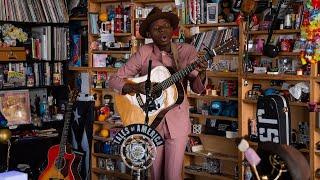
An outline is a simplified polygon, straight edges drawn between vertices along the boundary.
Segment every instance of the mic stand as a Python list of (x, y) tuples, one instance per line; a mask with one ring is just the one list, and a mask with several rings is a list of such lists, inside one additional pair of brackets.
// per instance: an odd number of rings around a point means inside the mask
[(151, 93), (151, 83), (150, 76), (151, 72), (152, 62), (153, 61), (149, 60), (148, 70), (147, 79), (145, 82), (145, 86), (146, 100), (144, 110), (146, 115), (145, 120), (145, 125), (148, 125), (149, 119), (148, 114), (150, 101), (152, 100)]
[(135, 171), (133, 171), (133, 176), (135, 180), (140, 180), (140, 169), (139, 169)]
[[(149, 111), (149, 105), (152, 100), (151, 91), (151, 83), (150, 76), (151, 72), (152, 62), (153, 61), (149, 60), (148, 69), (147, 80), (145, 82), (145, 87), (146, 101), (144, 107), (145, 115), (146, 113), (145, 120), (145, 125), (148, 125), (149, 119), (148, 113)], [(140, 169), (133, 173), (134, 177), (134, 179), (139, 180), (140, 180), (140, 171), (141, 171)], [(143, 179), (147, 180), (147, 175), (146, 170), (144, 170), (143, 175)]]
[[(270, 41), (273, 33), (274, 27), (275, 29), (276, 20), (279, 14), (281, 7), (282, 3), (283, 5), (284, 0), (280, 0), (278, 3), (278, 5), (275, 13), (272, 18), (272, 22), (268, 31), (268, 35), (267, 40), (265, 44), (269, 44)], [(271, 14), (272, 12), (272, 7), (271, 9)]]
[(249, 47), (249, 37), (250, 21), (250, 15), (247, 15), (246, 30), (245, 29), (246, 33), (246, 43), (244, 62), (245, 60), (244, 67), (244, 73), (245, 75), (249, 72), (253, 71), (253, 68), (251, 63), (249, 59), (249, 54), (248, 54), (249, 49), (248, 45)]

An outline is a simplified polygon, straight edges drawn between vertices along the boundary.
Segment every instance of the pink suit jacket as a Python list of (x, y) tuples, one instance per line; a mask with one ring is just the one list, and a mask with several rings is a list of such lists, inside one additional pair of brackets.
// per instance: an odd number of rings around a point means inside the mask
[[(165, 52), (161, 52), (155, 44), (151, 43), (146, 45), (141, 46), (137, 52), (133, 54), (126, 64), (120, 68), (116, 74), (112, 75), (109, 82), (111, 87), (117, 92), (121, 93), (125, 83), (123, 79), (135, 77), (137, 75), (142, 76), (147, 74), (148, 64), (148, 60), (152, 60), (152, 68), (158, 66), (175, 67), (173, 55), (169, 54)], [(171, 139), (178, 137), (187, 136), (191, 130), (190, 126), (189, 113), (189, 104), (186, 96), (185, 95), (183, 103), (179, 105), (168, 111), (165, 117), (168, 127)], [(192, 45), (184, 43), (178, 43), (177, 46), (178, 56), (179, 60), (178, 61), (180, 69), (182, 69), (193, 62), (197, 59), (197, 53), (195, 49)], [(192, 82), (190, 82), (191, 89), (196, 93), (201, 93), (205, 88), (205, 84), (203, 83), (198, 75), (198, 71), (194, 70), (189, 75), (190, 79), (192, 79)]]

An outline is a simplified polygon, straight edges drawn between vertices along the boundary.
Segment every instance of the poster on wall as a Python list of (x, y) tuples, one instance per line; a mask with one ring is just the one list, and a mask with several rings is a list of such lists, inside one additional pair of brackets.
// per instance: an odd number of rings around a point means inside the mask
[(80, 67), (81, 65), (81, 38), (80, 34), (74, 34), (72, 37), (71, 42), (72, 50), (71, 52), (72, 66)]
[(207, 23), (209, 24), (214, 23), (218, 23), (218, 4), (216, 3), (207, 3)]
[(8, 126), (26, 124), (30, 124), (31, 122), (30, 101), (29, 95), (29, 91), (27, 90), (19, 90), (15, 91), (1, 91), (0, 94), (0, 108), (1, 112), (8, 122)]

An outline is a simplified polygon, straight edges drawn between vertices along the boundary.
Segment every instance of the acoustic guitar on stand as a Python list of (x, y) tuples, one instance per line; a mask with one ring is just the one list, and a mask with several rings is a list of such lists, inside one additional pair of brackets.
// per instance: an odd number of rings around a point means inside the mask
[[(168, 111), (177, 105), (181, 104), (184, 98), (184, 90), (180, 80), (194, 70), (201, 61), (210, 61), (214, 56), (222, 54), (228, 51), (237, 47), (237, 40), (230, 38), (223, 43), (219, 46), (212, 50), (206, 49), (206, 53), (203, 58), (199, 58), (194, 62), (183, 69), (173, 74), (164, 66), (158, 66), (152, 69), (150, 75), (150, 80), (153, 85), (151, 89), (151, 95), (152, 99), (149, 104), (148, 109), (149, 120), (148, 125), (154, 128), (157, 126)], [(131, 124), (144, 124), (146, 114), (145, 114), (144, 110), (146, 99), (146, 95), (136, 93), (138, 94), (115, 95), (115, 103), (117, 110), (124, 125), (127, 126)], [(147, 75), (135, 78), (131, 78), (125, 79), (129, 83), (139, 83), (143, 82), (147, 80)]]
[(78, 91), (74, 91), (70, 92), (69, 99), (68, 103), (66, 107), (65, 120), (63, 129), (61, 137), (60, 144), (52, 146), (48, 151), (48, 164), (37, 180), (81, 180), (81, 177), (79, 173), (79, 169), (81, 160), (81, 157), (77, 156), (73, 153), (67, 153), (67, 141), (69, 125), (71, 117), (72, 108), (73, 104), (76, 100), (78, 95)]

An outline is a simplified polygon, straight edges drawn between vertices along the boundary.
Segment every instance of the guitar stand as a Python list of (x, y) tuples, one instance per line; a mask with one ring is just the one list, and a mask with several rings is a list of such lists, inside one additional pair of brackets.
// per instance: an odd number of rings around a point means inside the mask
[(133, 179), (136, 180), (140, 180), (140, 170), (136, 170), (138, 171), (133, 171)]

